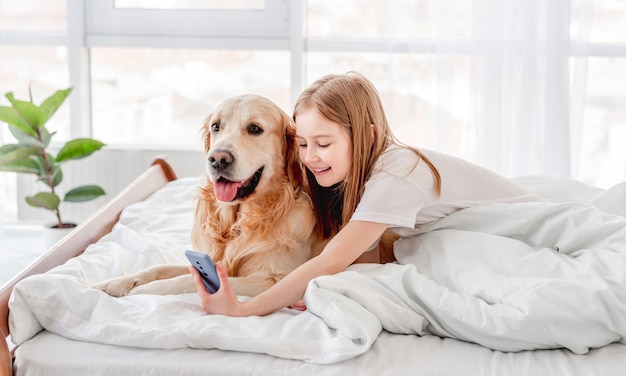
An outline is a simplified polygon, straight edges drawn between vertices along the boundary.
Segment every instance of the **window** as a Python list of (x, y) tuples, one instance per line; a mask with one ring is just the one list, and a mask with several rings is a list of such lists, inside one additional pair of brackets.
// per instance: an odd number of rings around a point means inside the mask
[(202, 121), (221, 100), (229, 96), (253, 92), (270, 97), (285, 109), (289, 104), (290, 82), (290, 59), (288, 43), (287, 3), (279, 1), (161, 1), (157, 2), (108, 0), (86, 3), (86, 36), (91, 55), (92, 132), (94, 136), (110, 144), (161, 145), (169, 147), (189, 147), (199, 142), (197, 135)]
[(35, 32), (41, 32), (46, 33), (66, 30), (66, 0), (3, 0), (0, 4), (0, 29), (3, 30)]
[(108, 144), (156, 145), (160, 144), (169, 147), (193, 148), (201, 151), (199, 133), (202, 122), (223, 99), (234, 95), (252, 93), (263, 95), (273, 99), (283, 110), (289, 106), (290, 67), (288, 51), (227, 50), (147, 48), (108, 48), (94, 47), (91, 51), (92, 98), (93, 104), (93, 136)]
[[(476, 2), (460, 0), (446, 0), (445, 8), (424, 0), (386, 2), (377, 0), (346, 0), (338, 2), (333, 0), (306, 1), (307, 37), (312, 38), (327, 38), (384, 39), (395, 38), (403, 40), (424, 40), (442, 38), (450, 40), (459, 39), (469, 39), (472, 34), (472, 27), (473, 7)], [(452, 18), (456, 21), (450, 27), (442, 28), (437, 26), (439, 17)], [(355, 9), (359, 9), (358, 16), (355, 15)]]
[[(563, 174), (603, 188), (626, 179), (626, 156), (620, 143), (625, 138), (626, 108), (622, 104), (626, 91), (626, 2), (619, 0), (565, 0), (542, 2), (510, 0), (402, 0), (390, 2), (369, 0), (4, 0), (0, 5), (0, 76), (3, 89), (24, 98), (30, 84), (36, 102), (55, 89), (74, 85), (75, 91), (54, 119), (59, 141), (72, 136), (93, 136), (118, 147), (138, 147), (192, 149), (198, 148), (197, 132), (202, 121), (218, 102), (231, 95), (252, 92), (267, 96), (289, 113), (300, 90), (325, 74), (357, 70), (367, 75), (378, 88), (395, 135), (405, 142), (463, 157), (508, 176), (538, 173)], [(11, 190), (5, 173), (0, 173), (0, 193)], [(0, 127), (0, 143), (12, 138), (5, 127)]]
[(626, 43), (626, 39), (624, 35), (625, 22), (626, 18), (626, 3), (619, 0), (599, 0), (592, 3), (591, 5), (588, 1), (578, 0), (573, 3), (580, 7), (580, 11), (592, 11), (592, 27), (589, 28), (590, 36), (590, 41), (594, 43)]
[(116, 8), (154, 9), (263, 9), (265, 5), (264, 0), (115, 0), (114, 4)]
[[(88, 45), (112, 42), (119, 43), (122, 39), (138, 41), (140, 36), (151, 38), (155, 36), (186, 37), (214, 37), (218, 38), (241, 37), (252, 39), (269, 38), (283, 38), (288, 36), (288, 8), (286, 2), (278, 0), (267, 0), (263, 2), (235, 2), (236, 9), (224, 7), (227, 2), (221, 2), (222, 7), (214, 7), (216, 2), (151, 2), (101, 0), (85, 2)], [(120, 5), (133, 4), (150, 4), (151, 8), (120, 7)], [(174, 9), (164, 9), (158, 5), (164, 4), (177, 5)], [(212, 7), (206, 9), (207, 5)]]

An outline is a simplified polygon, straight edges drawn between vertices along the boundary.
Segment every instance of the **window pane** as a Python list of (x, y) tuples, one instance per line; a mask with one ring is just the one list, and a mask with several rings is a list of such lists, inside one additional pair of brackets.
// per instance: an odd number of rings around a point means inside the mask
[[(440, 150), (460, 156), (467, 156), (466, 144), (469, 137), (468, 113), (471, 100), (469, 91), (470, 85), (470, 65), (468, 57), (456, 56), (435, 57), (431, 55), (409, 54), (363, 53), (307, 53), (307, 85), (329, 73), (344, 73), (351, 70), (360, 72), (373, 82), (380, 94), (387, 117), (394, 134), (403, 142), (414, 146)], [(327, 67), (335, 67), (331, 72)]]
[(573, 40), (577, 41), (597, 43), (626, 43), (626, 9), (626, 3), (622, 0), (571, 0), (570, 34)]
[(626, 149), (623, 144), (626, 139), (626, 108), (623, 103), (626, 96), (626, 88), (623, 84), (626, 80), (626, 58), (589, 58), (588, 68), (587, 95), (585, 102), (583, 124), (581, 139), (581, 151), (579, 155), (584, 156), (578, 161), (580, 174), (577, 178), (587, 183), (603, 187), (608, 187), (619, 182), (626, 180)]
[[(8, 92), (12, 92), (17, 99), (24, 100), (29, 100), (29, 86), (34, 104), (39, 104), (57, 90), (69, 87), (69, 81), (67, 57), (67, 49), (63, 47), (24, 47), (0, 46), (0, 56), (11, 56), (11, 59), (0, 59), (0, 105), (10, 105), (4, 95)], [(53, 140), (55, 142), (69, 139), (70, 124), (69, 117), (69, 102), (66, 102), (49, 121), (47, 125), (50, 131), (57, 131), (58, 133)], [(5, 123), (1, 123), (0, 132), (4, 132), (4, 141), (7, 142), (13, 138)]]
[(289, 113), (290, 63), (289, 53), (281, 51), (219, 51), (172, 49), (136, 49), (92, 48), (93, 136), (110, 144), (162, 145), (197, 148), (201, 146), (199, 130), (203, 121), (220, 102), (233, 95), (252, 93), (268, 97)]
[(626, 2), (622, 0), (595, 0), (593, 3), (593, 13), (591, 22), (591, 42), (610, 43), (625, 43), (626, 41), (626, 11)]
[(450, 39), (469, 38), (472, 32), (473, 2), (465, 0), (445, 0), (446, 6), (441, 7), (441, 0), (435, 7), (431, 6), (432, 1), (425, 0), (382, 1), (378, 0), (310, 0), (306, 2), (307, 22), (307, 37), (361, 38), (397, 38), (424, 39), (436, 37)]
[(149, 9), (261, 9), (265, 8), (265, 0), (115, 0), (115, 8), (122, 8)]
[(7, 30), (32, 31), (57, 31), (66, 30), (66, 0), (3, 0), (0, 4), (0, 29)]

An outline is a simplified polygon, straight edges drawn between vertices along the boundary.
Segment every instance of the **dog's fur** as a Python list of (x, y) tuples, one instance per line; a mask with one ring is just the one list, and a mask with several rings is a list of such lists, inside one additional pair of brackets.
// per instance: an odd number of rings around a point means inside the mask
[[(208, 178), (198, 197), (191, 237), (191, 243), (195, 250), (209, 254), (214, 261), (221, 261), (227, 271), (234, 290), (238, 295), (254, 296), (270, 287), (294, 269), (319, 252), (321, 244), (315, 245), (313, 230), (315, 222), (311, 201), (301, 189), (303, 182), (303, 170), (297, 159), (297, 145), (295, 141), (295, 127), (291, 118), (270, 100), (253, 94), (227, 99), (206, 119), (202, 129), (207, 160)], [(186, 265), (158, 265), (142, 271), (103, 282), (95, 286), (113, 296), (123, 296), (129, 294), (175, 294), (195, 292), (196, 288)]]

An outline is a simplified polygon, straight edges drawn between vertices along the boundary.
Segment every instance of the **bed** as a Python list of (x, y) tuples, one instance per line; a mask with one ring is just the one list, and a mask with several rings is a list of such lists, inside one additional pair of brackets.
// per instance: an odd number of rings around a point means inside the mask
[(544, 197), (547, 202), (488, 206), (464, 210), (439, 222), (425, 235), (397, 242), (394, 250), (399, 263), (354, 265), (340, 274), (313, 279), (306, 291), (307, 312), (284, 309), (264, 317), (234, 318), (203, 314), (195, 294), (171, 296), (136, 295), (117, 299), (89, 287), (100, 280), (131, 272), (156, 263), (185, 263), (184, 250), (190, 247), (189, 235), (195, 194), (204, 177), (178, 178), (164, 160), (159, 160), (114, 200), (1, 290), (0, 330), (11, 338), (11, 348), (2, 349), (2, 375), (97, 375), (148, 374), (152, 375), (251, 374), (343, 375), (350, 374), (470, 375), (622, 375), (626, 357), (626, 183), (604, 191), (569, 179), (533, 176), (516, 180)]

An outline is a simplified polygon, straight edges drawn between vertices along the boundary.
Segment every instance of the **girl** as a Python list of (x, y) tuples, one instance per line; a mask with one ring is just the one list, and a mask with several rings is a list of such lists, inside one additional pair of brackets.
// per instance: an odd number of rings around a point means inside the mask
[(240, 303), (231, 288), (224, 268), (218, 262), (217, 269), (222, 288), (213, 295), (207, 293), (196, 270), (190, 267), (205, 312), (236, 316), (265, 315), (301, 300), (309, 281), (318, 276), (341, 272), (354, 262), (379, 262), (377, 244), (383, 232), (389, 228), (404, 238), (427, 231), (428, 225), (456, 211), (475, 205), (490, 203), (536, 201), (540, 198), (493, 172), (459, 159), (431, 151), (415, 149), (399, 143), (392, 134), (378, 94), (372, 83), (360, 74), (351, 72), (344, 75), (329, 75), (315, 82), (300, 95), (294, 110), (300, 159), (306, 167), (310, 193), (316, 212), (318, 238), (331, 238), (320, 255), (302, 265), (263, 293)]

